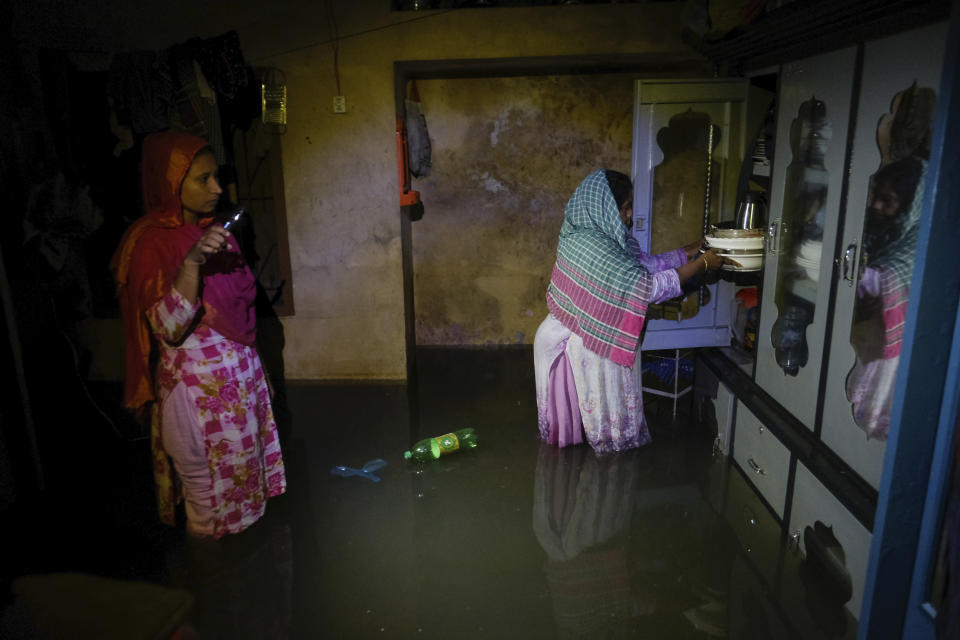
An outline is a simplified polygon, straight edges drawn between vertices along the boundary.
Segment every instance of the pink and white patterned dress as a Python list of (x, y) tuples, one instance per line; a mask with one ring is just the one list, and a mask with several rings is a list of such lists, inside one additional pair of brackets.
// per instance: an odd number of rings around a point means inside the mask
[[(549, 313), (538, 329), (534, 344), (534, 353), (539, 432), (542, 440), (560, 447), (582, 443), (583, 435), (597, 453), (626, 450), (647, 444), (651, 439), (643, 411), (640, 353), (638, 348), (633, 367), (622, 366), (585, 348), (581, 338), (567, 328)], [(686, 251), (679, 249), (654, 256), (641, 252), (636, 246), (635, 257), (654, 277), (650, 302), (656, 303), (678, 296), (682, 292), (676, 268), (688, 262)]]
[[(286, 487), (285, 472), (265, 374), (256, 350), (220, 335), (197, 316), (203, 306), (200, 298), (192, 304), (172, 286), (168, 293), (145, 313), (160, 348), (156, 372), (157, 401), (153, 406), (152, 417), (158, 500), (162, 520), (172, 525), (175, 493), (168, 455), (174, 459), (186, 502), (188, 530), (199, 535), (211, 535), (216, 538), (246, 529), (264, 514), (267, 498), (282, 494)], [(171, 478), (169, 484), (159, 478)]]

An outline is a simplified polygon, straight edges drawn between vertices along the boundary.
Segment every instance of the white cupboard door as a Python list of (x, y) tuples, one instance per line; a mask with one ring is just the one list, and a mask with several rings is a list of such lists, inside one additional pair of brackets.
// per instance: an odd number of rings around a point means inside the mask
[(879, 486), (899, 355), (899, 337), (903, 331), (902, 317), (908, 301), (916, 231), (922, 200), (922, 185), (929, 149), (948, 24), (940, 23), (865, 44), (862, 77), (850, 167), (845, 220), (842, 233), (840, 262), (821, 432), (822, 440), (875, 488)]
[(761, 321), (757, 339), (756, 380), (784, 407), (811, 429), (814, 425), (825, 339), (833, 257), (840, 210), (851, 101), (855, 79), (856, 47), (852, 47), (784, 65), (781, 70), (775, 151), (768, 218), (770, 225), (765, 266)]

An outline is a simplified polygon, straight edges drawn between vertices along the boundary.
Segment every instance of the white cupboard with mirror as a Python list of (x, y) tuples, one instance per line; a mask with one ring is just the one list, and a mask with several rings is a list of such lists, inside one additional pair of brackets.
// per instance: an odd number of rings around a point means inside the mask
[[(948, 28), (946, 22), (935, 22), (889, 35), (833, 47), (810, 57), (789, 59), (762, 72), (776, 77), (776, 124), (768, 194), (767, 233), (761, 284), (761, 307), (754, 366), (708, 366), (737, 397), (735, 413), (729, 418), (730, 457), (782, 530), (789, 547), (783, 566), (806, 572), (827, 547), (836, 560), (838, 605), (849, 621), (859, 618), (865, 597), (866, 573), (881, 480), (911, 278)], [(635, 178), (656, 187), (650, 142), (657, 132), (635, 132)], [(741, 108), (740, 144), (757, 126), (746, 97)], [(790, 593), (796, 577), (786, 570), (768, 587)], [(653, 231), (669, 212), (653, 208), (648, 225)], [(719, 295), (732, 296), (733, 289), (717, 289)], [(848, 626), (838, 637), (856, 633)]]

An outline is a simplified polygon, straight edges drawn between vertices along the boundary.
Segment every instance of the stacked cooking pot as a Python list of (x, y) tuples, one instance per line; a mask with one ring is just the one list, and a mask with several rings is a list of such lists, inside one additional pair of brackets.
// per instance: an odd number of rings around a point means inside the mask
[(764, 229), (754, 228), (763, 221), (763, 204), (760, 195), (749, 192), (739, 205), (733, 225), (728, 228), (713, 225), (710, 235), (705, 238), (708, 248), (718, 249), (718, 254), (729, 260), (721, 268), (730, 271), (758, 271), (762, 269), (764, 249)]

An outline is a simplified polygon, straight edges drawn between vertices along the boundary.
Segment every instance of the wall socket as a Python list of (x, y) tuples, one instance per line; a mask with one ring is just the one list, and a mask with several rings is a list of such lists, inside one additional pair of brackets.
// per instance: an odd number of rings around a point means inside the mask
[(333, 96), (333, 113), (346, 113), (347, 109), (345, 96)]

